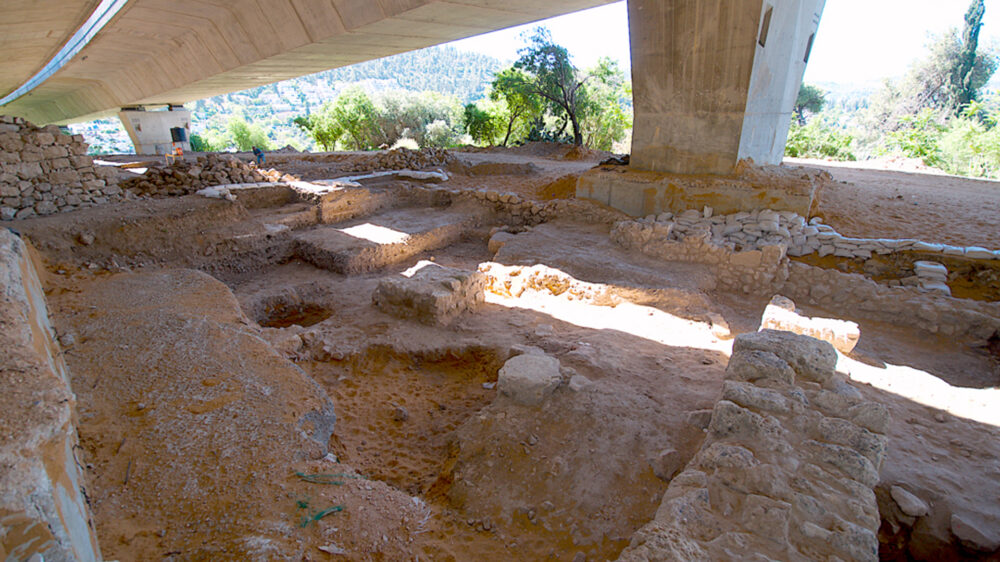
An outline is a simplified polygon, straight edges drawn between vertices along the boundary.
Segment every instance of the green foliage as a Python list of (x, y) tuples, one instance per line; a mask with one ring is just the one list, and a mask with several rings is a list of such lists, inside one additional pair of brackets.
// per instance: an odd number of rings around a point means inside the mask
[(613, 145), (625, 138), (627, 132), (632, 126), (632, 97), (631, 86), (617, 62), (605, 57), (600, 59), (595, 67), (588, 72), (587, 94), (583, 103), (586, 109), (581, 112), (581, 125), (586, 145), (592, 148), (609, 151), (613, 149)]
[(886, 133), (883, 153), (898, 154), (908, 157), (921, 159), (927, 166), (940, 167), (944, 162), (940, 148), (938, 144), (946, 128), (942, 123), (943, 117), (942, 113), (930, 108), (925, 108), (916, 115), (902, 117), (901, 122), (902, 126), (897, 130)]
[(213, 152), (217, 149), (211, 145), (207, 140), (196, 134), (192, 134), (190, 138), (190, 143), (192, 151), (197, 152)]
[(582, 76), (571, 62), (567, 49), (553, 42), (550, 30), (540, 26), (528, 37), (529, 45), (519, 51), (520, 57), (514, 64), (515, 69), (523, 72), (529, 79), (524, 85), (528, 92), (545, 100), (554, 114), (563, 114), (566, 121), (572, 125), (573, 143), (579, 145), (583, 143), (583, 134), (580, 126), (581, 112), (586, 110), (584, 102), (586, 93), (583, 87), (588, 77)]
[(823, 116), (816, 116), (805, 125), (801, 125), (793, 121), (789, 131), (785, 154), (792, 157), (853, 161), (857, 159), (851, 149), (854, 137), (827, 121)]
[(948, 130), (943, 133), (939, 144), (944, 161), (944, 168), (951, 173), (968, 176), (996, 178), (1000, 177), (1000, 130), (997, 126), (997, 112), (987, 113), (987, 106), (996, 104), (998, 100), (994, 98), (988, 98), (986, 103), (973, 101), (961, 117), (951, 120)]
[(965, 16), (965, 24), (962, 35), (961, 48), (956, 60), (950, 82), (950, 86), (958, 108), (964, 108), (976, 98), (979, 87), (976, 86), (974, 72), (977, 60), (978, 38), (985, 10), (984, 0), (972, 0)]
[(258, 123), (249, 124), (243, 119), (234, 117), (230, 119), (227, 128), (232, 141), (240, 151), (250, 151), (254, 145), (264, 150), (270, 149), (270, 142), (266, 134)]
[(470, 103), (465, 106), (463, 114), (463, 122), (465, 130), (477, 144), (491, 146), (495, 145), (498, 139), (503, 133), (505, 129), (504, 119), (494, 104), (492, 108), (485, 104)]
[(802, 84), (799, 91), (793, 111), (797, 118), (799, 125), (806, 125), (805, 112), (807, 111), (812, 114), (819, 114), (826, 102), (826, 92), (820, 88), (809, 84)]
[(376, 122), (377, 112), (374, 104), (366, 92), (356, 86), (345, 91), (333, 102), (325, 104), (320, 113), (325, 113), (343, 130), (345, 142), (350, 149), (357, 150), (368, 150), (376, 147), (382, 134), (377, 128)]
[(544, 101), (534, 90), (531, 76), (519, 68), (513, 66), (504, 69), (496, 74), (491, 85), (490, 99), (501, 105), (499, 114), (504, 122), (505, 131), (501, 145), (506, 147), (510, 142), (518, 140), (526, 136), (529, 130), (529, 124), (535, 119), (539, 117), (544, 108)]
[(433, 92), (416, 93), (403, 91), (382, 92), (373, 97), (359, 87), (353, 87), (344, 91), (334, 100), (326, 103), (317, 111), (307, 116), (296, 117), (293, 121), (296, 125), (309, 133), (314, 141), (326, 150), (332, 150), (339, 146), (352, 150), (369, 150), (383, 145), (388, 146), (404, 138), (410, 139), (418, 145), (435, 146), (451, 146), (456, 144), (458, 133), (461, 129), (461, 108), (456, 98)]
[(445, 147), (454, 146), (457, 135), (446, 121), (439, 119), (426, 125), (424, 137), (424, 146), (437, 147)]

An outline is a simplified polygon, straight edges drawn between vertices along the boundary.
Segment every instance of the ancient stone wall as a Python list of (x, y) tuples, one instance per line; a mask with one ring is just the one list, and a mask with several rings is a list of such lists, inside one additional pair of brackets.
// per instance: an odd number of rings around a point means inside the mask
[(117, 168), (109, 166), (95, 166), (92, 157), (87, 155), (87, 146), (81, 135), (65, 135), (54, 125), (39, 128), (20, 118), (0, 115), (0, 220), (18, 219), (61, 212), (123, 199), (125, 194), (117, 185)]
[(892, 287), (878, 283), (860, 274), (853, 274), (791, 262), (787, 281), (774, 290), (800, 303), (807, 303), (831, 310), (849, 308), (870, 319), (916, 326), (929, 332), (950, 335), (967, 335), (977, 339), (985, 339), (1000, 329), (1000, 302), (988, 302), (954, 298), (934, 292), (925, 292), (915, 287)]
[(880, 404), (863, 401), (859, 392), (834, 371), (837, 355), (830, 344), (788, 332), (766, 330), (736, 337), (721, 399), (715, 405), (702, 446), (685, 469), (672, 479), (653, 521), (639, 530), (619, 559), (623, 561), (670, 560), (839, 560), (877, 561), (879, 516), (874, 489), (887, 444), (888, 410)]
[(618, 245), (669, 261), (684, 261), (710, 264), (715, 266), (719, 289), (769, 296), (779, 293), (798, 301), (831, 309), (849, 309), (873, 320), (900, 322), (932, 332), (985, 339), (1000, 328), (1000, 303), (952, 298), (944, 282), (942, 290), (936, 290), (910, 271), (902, 272), (904, 279), (880, 283), (864, 275), (817, 267), (789, 260), (788, 256), (810, 252), (864, 260), (876, 253), (904, 264), (913, 264), (912, 253), (939, 252), (943, 259), (981, 265), (991, 271), (999, 263), (1000, 253), (976, 247), (963, 248), (930, 244), (914, 240), (873, 240), (844, 238), (827, 226), (816, 223), (809, 225), (800, 216), (785, 212), (759, 211), (714, 217), (709, 208), (702, 212), (687, 211), (676, 217), (666, 212), (658, 216), (618, 222), (612, 228), (611, 237)]
[(69, 386), (69, 376), (49, 320), (42, 288), (24, 242), (9, 230), (0, 228), (0, 379), (4, 390), (0, 402), (4, 415), (4, 426), (0, 436), (0, 558), (7, 560), (27, 560), (38, 554), (48, 561), (100, 561), (101, 556), (84, 490), (83, 472), (76, 457), (78, 441), (74, 418), (75, 397)]

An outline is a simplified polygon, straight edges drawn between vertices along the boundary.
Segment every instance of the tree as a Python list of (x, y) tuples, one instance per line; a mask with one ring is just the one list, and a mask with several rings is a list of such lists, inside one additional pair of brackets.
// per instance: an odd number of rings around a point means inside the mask
[(495, 144), (498, 137), (504, 133), (505, 119), (492, 107), (482, 107), (475, 103), (469, 103), (464, 107), (463, 120), (465, 130), (472, 138), (474, 142), (491, 146)]
[(269, 139), (263, 129), (257, 124), (249, 125), (245, 119), (234, 117), (230, 119), (227, 127), (229, 134), (238, 150), (246, 152), (250, 150), (254, 145), (265, 150), (269, 150)]
[(826, 92), (820, 88), (807, 84), (802, 84), (799, 91), (793, 111), (797, 118), (799, 125), (805, 125), (806, 123), (804, 111), (808, 111), (813, 114), (818, 114), (822, 109), (826, 101), (825, 97)]
[(342, 92), (331, 105), (324, 104), (324, 110), (330, 112), (330, 117), (336, 121), (346, 134), (352, 148), (358, 150), (368, 150), (377, 146), (376, 140), (384, 136), (375, 124), (378, 114), (376, 107), (368, 95), (361, 88), (353, 87)]
[(331, 115), (328, 106), (324, 106), (319, 112), (310, 114), (305, 117), (297, 117), (293, 119), (293, 123), (303, 130), (309, 133), (315, 142), (328, 152), (336, 149), (336, 144), (344, 134), (344, 129), (336, 119)]
[(588, 71), (589, 78), (586, 95), (583, 102), (585, 111), (581, 112), (581, 127), (584, 133), (586, 146), (602, 150), (612, 150), (615, 143), (624, 139), (628, 130), (632, 127), (631, 86), (617, 62), (603, 56), (594, 68)]
[(985, 10), (984, 0), (973, 0), (970, 5), (965, 16), (965, 25), (962, 35), (962, 42), (952, 77), (952, 87), (956, 101), (959, 110), (963, 109), (972, 101), (976, 99), (978, 89), (975, 85), (974, 69), (976, 65), (978, 54), (978, 38)]
[(541, 99), (534, 91), (532, 85), (532, 77), (514, 66), (504, 69), (496, 74), (491, 85), (490, 99), (497, 102), (502, 102), (506, 108), (505, 116), (506, 130), (501, 146), (507, 146), (513, 134), (517, 128), (524, 128), (526, 124), (538, 116), (543, 111), (543, 104)]
[(588, 77), (580, 77), (578, 71), (572, 64), (567, 49), (553, 43), (550, 30), (539, 26), (529, 38), (530, 45), (518, 51), (520, 56), (514, 65), (515, 69), (523, 71), (529, 79), (524, 85), (527, 91), (546, 100), (557, 113), (563, 113), (566, 121), (572, 124), (573, 144), (580, 145), (584, 142), (580, 126), (580, 111), (582, 99), (585, 93), (583, 87)]
[(208, 141), (197, 134), (191, 134), (190, 140), (191, 150), (194, 152), (210, 152), (217, 151), (217, 149), (211, 145)]

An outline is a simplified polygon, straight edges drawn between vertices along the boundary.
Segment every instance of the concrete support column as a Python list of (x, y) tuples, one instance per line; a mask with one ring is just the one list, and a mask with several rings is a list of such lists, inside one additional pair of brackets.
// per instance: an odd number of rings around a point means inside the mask
[[(168, 110), (158, 111), (147, 111), (142, 108), (129, 108), (121, 110), (118, 115), (135, 148), (136, 154), (151, 154), (160, 155), (174, 152), (174, 147), (179, 146), (184, 152), (190, 152), (191, 148), (190, 144), (191, 114), (181, 106), (170, 106)], [(184, 130), (183, 141), (174, 141), (170, 130), (179, 128)]]
[(731, 174), (740, 158), (751, 158), (759, 164), (780, 162), (787, 135), (787, 128), (825, 0), (628, 0), (635, 117), (631, 162), (632, 168), (678, 174)]

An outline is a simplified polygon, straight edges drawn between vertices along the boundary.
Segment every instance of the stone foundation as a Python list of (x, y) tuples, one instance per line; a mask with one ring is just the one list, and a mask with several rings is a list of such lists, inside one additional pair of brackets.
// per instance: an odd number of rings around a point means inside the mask
[(477, 271), (471, 272), (440, 266), (431, 262), (423, 261), (414, 266), (415, 271), (408, 271), (409, 276), (403, 275), (382, 279), (372, 296), (373, 304), (382, 311), (403, 318), (413, 318), (421, 322), (432, 325), (448, 325), (465, 311), (473, 310), (484, 301), (485, 276)]
[(591, 170), (581, 176), (577, 184), (576, 197), (593, 200), (637, 217), (669, 211), (677, 212), (687, 209), (708, 206), (721, 213), (734, 213), (745, 209), (764, 208), (794, 212), (807, 217), (810, 213), (816, 192), (831, 178), (827, 173), (804, 168), (792, 169), (775, 166), (755, 166), (751, 161), (741, 161), (732, 176), (666, 174), (605, 165)]
[(838, 356), (830, 344), (788, 332), (766, 331), (736, 337), (721, 400), (715, 404), (705, 441), (688, 466), (672, 479), (654, 520), (638, 531), (619, 561), (684, 560), (878, 560), (879, 514), (874, 489), (887, 444), (888, 410), (882, 405), (863, 401), (859, 392), (833, 371)]
[(117, 167), (95, 166), (91, 157), (87, 155), (87, 146), (81, 135), (65, 135), (54, 125), (39, 128), (20, 118), (0, 115), (0, 220), (10, 220), (67, 211), (124, 199), (124, 192), (117, 185)]
[[(949, 297), (947, 293), (922, 287), (917, 275), (881, 283), (862, 275), (813, 266), (791, 260), (787, 257), (819, 242), (818, 237), (831, 236), (845, 241), (837, 251), (844, 250), (844, 259), (866, 259), (876, 253), (889, 260), (912, 264), (912, 256), (937, 252), (970, 268), (975, 263), (992, 271), (1000, 258), (1000, 253), (979, 248), (962, 248), (929, 244), (915, 240), (873, 240), (844, 238), (825, 225), (806, 225), (802, 217), (770, 212), (779, 230), (763, 234), (757, 228), (761, 221), (772, 221), (767, 210), (724, 216), (704, 216), (711, 214), (686, 211), (679, 217), (653, 217), (616, 223), (611, 232), (611, 239), (623, 247), (668, 261), (696, 262), (715, 266), (718, 289), (770, 297), (778, 292), (798, 302), (834, 310), (851, 309), (862, 317), (914, 326), (932, 333), (965, 336), (984, 340), (1000, 329), (1000, 303)], [(791, 229), (803, 230), (799, 245), (790, 249), (788, 244), (796, 244)], [(726, 226), (732, 222), (732, 230), (727, 232)]]

